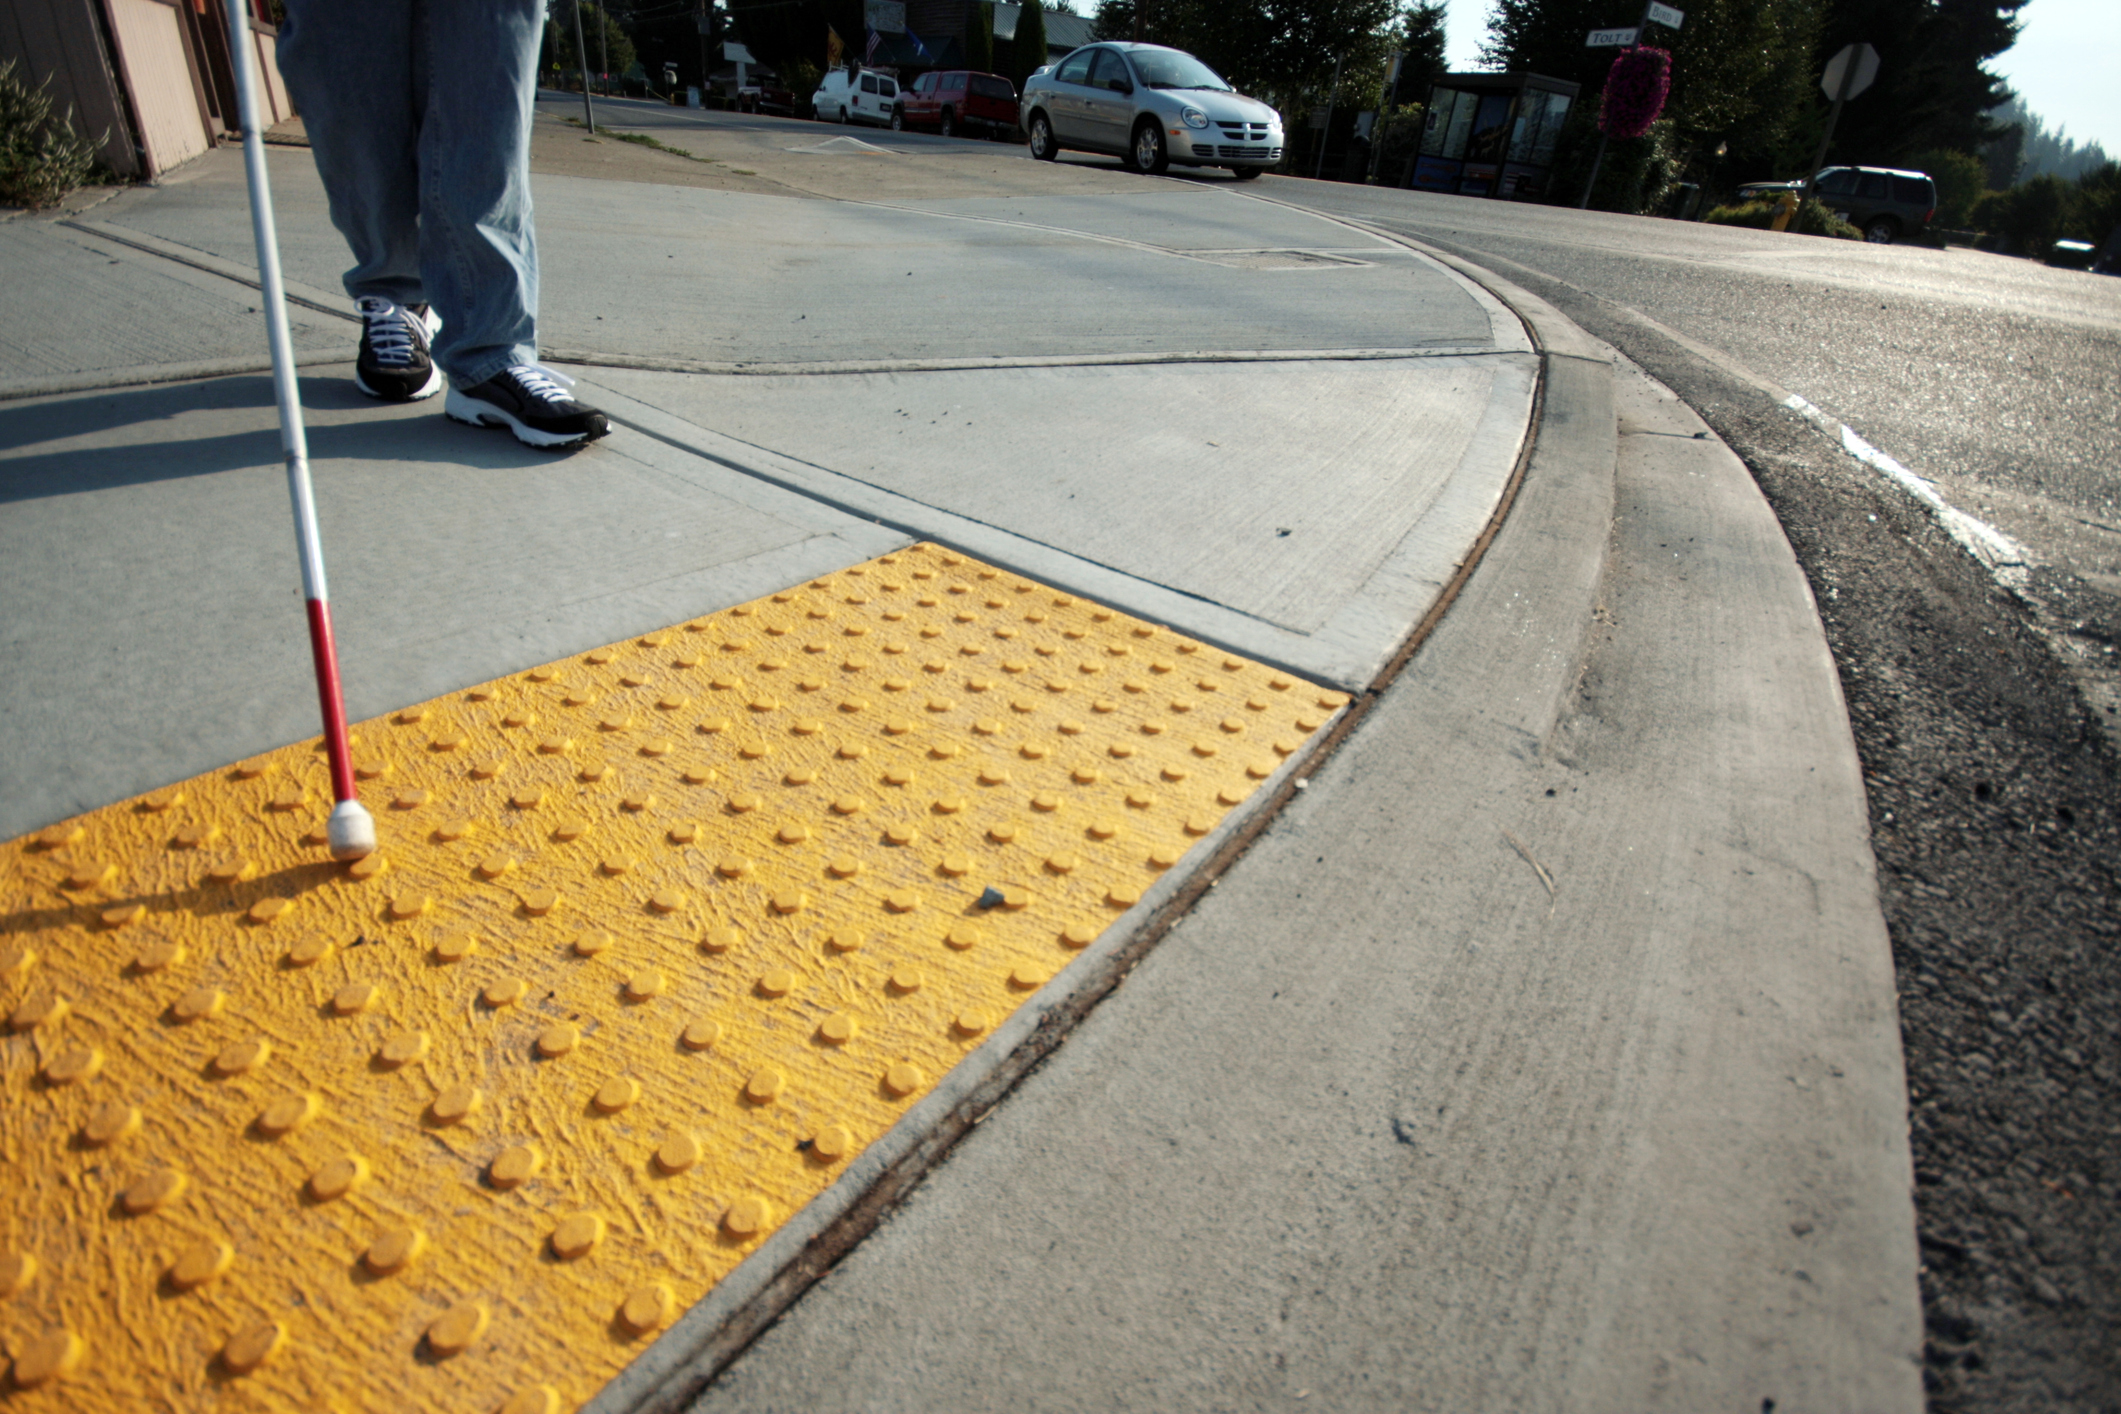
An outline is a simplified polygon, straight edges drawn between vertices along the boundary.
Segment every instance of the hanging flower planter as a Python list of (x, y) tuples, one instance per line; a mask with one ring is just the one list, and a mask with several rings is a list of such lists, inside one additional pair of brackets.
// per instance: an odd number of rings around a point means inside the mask
[(1671, 57), (1667, 50), (1645, 46), (1623, 50), (1614, 60), (1603, 91), (1599, 122), (1602, 131), (1610, 138), (1625, 140), (1643, 136), (1659, 116), (1669, 93)]

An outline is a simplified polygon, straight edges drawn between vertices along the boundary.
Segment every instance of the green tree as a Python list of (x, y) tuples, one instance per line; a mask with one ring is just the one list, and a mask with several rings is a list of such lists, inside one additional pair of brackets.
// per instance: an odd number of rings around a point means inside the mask
[[(1194, 53), (1240, 90), (1263, 97), (1292, 113), (1307, 99), (1323, 104), (1338, 66), (1343, 104), (1353, 95), (1368, 95), (1358, 106), (1367, 107), (1379, 90), (1389, 55), (1396, 48), (1394, 0), (1264, 0), (1228, 8), (1201, 0), (1149, 0), (1142, 12), (1141, 38)], [(1101, 0), (1094, 24), (1100, 38), (1134, 38), (1137, 0)]]
[[(1880, 54), (1879, 74), (1872, 88), (1845, 105), (1828, 160), (1895, 165), (1915, 153), (1930, 149), (1977, 151), (2001, 134), (2002, 127), (1988, 115), (2011, 96), (2007, 87), (1984, 65), (2010, 48), (2020, 27), (2016, 16), (2028, 0), (1829, 0), (1818, 48), (1819, 66), (1847, 43), (1870, 43)], [(1824, 108), (1824, 96), (1811, 100)]]
[(1446, 69), (1445, 0), (1416, 0), (1401, 14), (1396, 47), (1404, 56), (1397, 85), (1390, 101), (1394, 104), (1425, 103), (1431, 80)]
[[(1779, 173), (1798, 166), (1811, 155), (1804, 148), (1823, 0), (1689, 0), (1680, 32), (1653, 25), (1643, 39), (1673, 52), (1672, 85), (1665, 112), (1672, 124), (1672, 153), (1681, 163), (1729, 143), (1726, 174), (1740, 176)], [(1633, 0), (1497, 0), (1482, 53), (1485, 61), (1500, 69), (1527, 70), (1583, 84), (1579, 107), (1594, 112), (1615, 52), (1583, 45), (1588, 30), (1633, 24), (1642, 13)], [(1563, 183), (1555, 183), (1556, 197), (1569, 195)]]
[(2121, 229), (2121, 164), (2107, 162), (2083, 175), (2079, 180), (2078, 200), (2079, 224), (2085, 239), (2101, 246)]
[(1047, 63), (1047, 44), (1041, 0), (1023, 0), (1011, 46), (1007, 76), (1020, 92), (1025, 81), (1034, 71)]
[(993, 30), (993, 6), (986, 0), (977, 0), (968, 7), (966, 31), (964, 42), (965, 64), (970, 70), (992, 72), (994, 67)]
[(1979, 228), (2002, 239), (2009, 248), (2019, 254), (2036, 257), (2044, 255), (2055, 240), (2078, 229), (2078, 188), (2051, 174), (2041, 174), (2007, 191), (1988, 193), (1976, 206), (1972, 218)]
[(1987, 188), (1987, 169), (1981, 159), (1968, 153), (1945, 150), (1933, 150), (1915, 155), (1909, 162), (1912, 167), (1928, 173), (1936, 184), (1938, 199), (1935, 225), (1948, 229), (1964, 229), (1971, 218), (1972, 210)]
[(556, 2), (551, 11), (559, 32), (554, 59), (564, 69), (600, 73), (623, 74), (637, 61), (631, 38), (605, 8), (588, 0), (581, 0), (581, 30), (588, 57), (586, 66), (576, 57), (574, 16), (569, 4)]

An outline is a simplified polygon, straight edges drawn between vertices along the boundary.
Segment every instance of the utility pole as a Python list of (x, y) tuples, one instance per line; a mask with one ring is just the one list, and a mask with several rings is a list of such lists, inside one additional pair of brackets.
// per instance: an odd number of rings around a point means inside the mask
[(590, 96), (587, 69), (586, 52), (581, 21), (581, 0), (574, 0), (573, 15), (578, 63), (581, 69), (586, 127), (589, 134), (593, 135), (595, 131), (593, 104)]
[(1336, 58), (1336, 65), (1324, 123), (1321, 130), (1317, 163), (1314, 173), (1314, 179), (1321, 178), (1324, 158), (1329, 137), (1334, 106), (1337, 101), (1337, 91), (1345, 58), (1344, 53)]

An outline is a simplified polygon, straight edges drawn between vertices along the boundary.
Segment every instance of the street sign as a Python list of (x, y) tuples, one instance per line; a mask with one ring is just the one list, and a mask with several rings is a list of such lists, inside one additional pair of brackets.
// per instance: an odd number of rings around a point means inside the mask
[(1639, 33), (1638, 27), (1591, 30), (1587, 36), (1586, 47), (1629, 47), (1636, 44)]
[(1652, 0), (1647, 6), (1646, 17), (1649, 21), (1677, 30), (1682, 26), (1685, 16), (1683, 11)]
[[(1857, 96), (1871, 86), (1877, 75), (1880, 61), (1877, 51), (1869, 44), (1849, 44), (1838, 51), (1828, 63), (1823, 74), (1821, 86), (1828, 99)], [(1842, 85), (1853, 63), (1854, 73), (1844, 96)]]

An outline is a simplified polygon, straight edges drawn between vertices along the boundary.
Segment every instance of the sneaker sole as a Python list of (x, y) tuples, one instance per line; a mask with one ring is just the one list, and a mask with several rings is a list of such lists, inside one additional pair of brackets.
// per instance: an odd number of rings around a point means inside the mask
[(370, 387), (357, 369), (356, 382), (358, 389), (369, 397), (383, 401), (414, 401), (423, 400), (442, 390), (445, 380), (439, 368), (431, 368), (428, 378), (420, 388), (407, 394), (399, 394), (381, 391)]
[(580, 434), (551, 433), (530, 427), (503, 410), (465, 396), (451, 387), (445, 401), (445, 415), (451, 419), (469, 426), (492, 428), (507, 427), (522, 444), (542, 449), (559, 449), (585, 443), (606, 434), (609, 429)]

